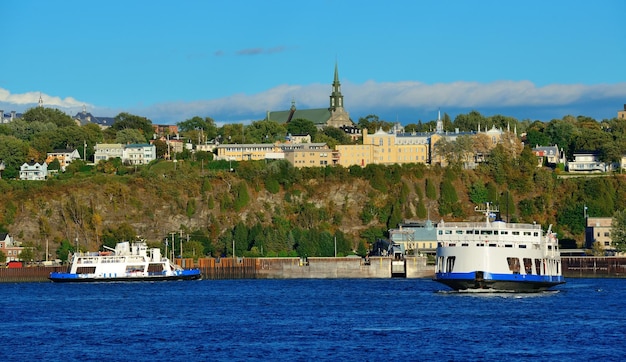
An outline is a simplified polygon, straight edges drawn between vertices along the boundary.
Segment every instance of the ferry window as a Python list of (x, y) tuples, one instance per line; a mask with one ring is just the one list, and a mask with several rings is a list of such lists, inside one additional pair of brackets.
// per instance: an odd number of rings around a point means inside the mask
[(443, 231), (442, 230), (438, 230), (438, 234), (441, 235), (443, 234)]
[(448, 257), (446, 261), (446, 272), (452, 272), (454, 267), (455, 262), (455, 258), (453, 255), (452, 257)]
[(537, 275), (541, 274), (541, 260), (539, 259), (535, 259), (535, 270)]
[(489, 247), (496, 247), (496, 244), (495, 243), (491, 243), (490, 242)]
[(548, 250), (551, 250), (552, 249), (552, 245), (548, 245)]
[(448, 235), (452, 234), (452, 230), (445, 230), (445, 234)]
[(513, 230), (512, 235), (517, 236), (519, 235), (519, 231), (514, 231)]
[(538, 233), (539, 232), (535, 232), (534, 231), (533, 236), (537, 237), (538, 235), (539, 237)]
[(492, 235), (493, 231), (491, 230), (481, 230), (481, 234), (484, 235)]
[(526, 274), (532, 274), (532, 259), (528, 258), (524, 258), (523, 261)]
[(518, 258), (510, 257), (508, 257), (507, 260), (509, 268), (514, 274), (519, 274), (520, 270), (520, 263)]
[(526, 236), (530, 236), (531, 234), (531, 232), (524, 232), (523, 235)]
[(525, 244), (521, 244), (520, 243), (519, 248), (526, 248), (526, 245)]
[(469, 235), (474, 234), (474, 231), (472, 230), (466, 230), (466, 234), (471, 234)]
[(513, 246), (512, 244), (505, 244), (505, 247), (510, 248), (514, 247)]
[(456, 234), (460, 235), (464, 233), (463, 232), (462, 230), (456, 230)]
[(501, 231), (500, 234), (503, 235), (508, 235), (508, 231)]
[(479, 243), (476, 245), (480, 247), (484, 246), (484, 243)]
[(496, 230), (493, 231), (494, 235), (498, 235), (498, 231)]
[(462, 243), (461, 246), (466, 247), (468, 246), (468, 243)]

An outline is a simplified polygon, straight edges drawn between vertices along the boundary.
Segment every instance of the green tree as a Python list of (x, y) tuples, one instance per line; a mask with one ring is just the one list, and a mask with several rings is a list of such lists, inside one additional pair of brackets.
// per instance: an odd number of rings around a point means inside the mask
[(5, 169), (2, 173), (2, 178), (5, 179), (17, 178), (19, 176), (19, 172), (21, 165), (28, 161), (29, 147), (27, 142), (20, 140), (13, 136), (0, 135), (0, 159), (5, 163)]
[(54, 170), (59, 171), (61, 167), (59, 160), (56, 158), (54, 158), (48, 165), (47, 169), (50, 171), (50, 170)]
[(358, 126), (361, 130), (366, 128), (371, 135), (380, 129), (388, 131), (392, 128), (393, 124), (380, 119), (377, 115), (370, 114), (365, 117), (361, 117), (357, 122)]
[(612, 243), (615, 247), (617, 252), (626, 252), (626, 209), (622, 210), (619, 210), (614, 213), (612, 223), (611, 235)]
[(435, 200), (437, 199), (437, 195), (435, 183), (430, 179), (426, 177), (425, 184), (425, 189), (426, 197), (431, 200)]
[(19, 255), (20, 259), (25, 262), (31, 262), (35, 260), (34, 249), (32, 246), (25, 246)]
[(488, 192), (486, 186), (482, 182), (478, 180), (473, 183), (470, 187), (470, 191), (469, 193), (470, 199), (473, 203), (478, 205), (486, 203), (488, 200)]
[(32, 123), (32, 122), (51, 123), (55, 124), (58, 127), (62, 127), (77, 126), (73, 119), (62, 111), (54, 108), (40, 107), (35, 107), (29, 109), (22, 114), (22, 119), (27, 122)]
[(310, 135), (313, 140), (317, 134), (317, 129), (315, 125), (312, 121), (304, 119), (298, 119), (290, 120), (286, 127), (287, 132), (292, 135)]
[(245, 182), (239, 182), (235, 189), (235, 198), (234, 207), (235, 211), (241, 211), (244, 207), (248, 205), (250, 198), (248, 191), (247, 186)]
[(140, 130), (134, 129), (122, 129), (117, 132), (115, 140), (116, 143), (125, 144), (138, 144), (145, 143), (146, 139)]
[(152, 122), (147, 118), (123, 112), (116, 116), (113, 124), (109, 129), (115, 132), (118, 132), (122, 130), (130, 129), (139, 131), (143, 137), (142, 141), (136, 143), (144, 143), (148, 140), (152, 138), (154, 131), (152, 126)]
[(273, 143), (279, 140), (283, 140), (287, 132), (286, 126), (281, 125), (274, 121), (268, 120), (262, 120), (260, 121), (253, 121), (250, 125), (246, 127), (246, 138), (249, 139), (248, 143)]

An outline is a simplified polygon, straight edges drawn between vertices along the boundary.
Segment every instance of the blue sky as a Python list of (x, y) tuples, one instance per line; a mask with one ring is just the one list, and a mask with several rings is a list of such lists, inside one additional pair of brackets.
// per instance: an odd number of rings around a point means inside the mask
[(263, 119), (266, 111), (288, 110), (293, 99), (299, 109), (328, 107), (335, 63), (337, 61), (345, 107), (354, 121), (369, 114), (405, 124), (436, 119), (438, 108), (452, 116), (476, 110), (487, 116), (501, 114), (518, 118), (547, 121), (567, 115), (586, 115), (600, 120), (615, 117), (626, 103), (626, 1), (533, 1), (335, 1), (261, 1), (241, 0), (219, 1), (120, 1), (116, 0), (60, 1), (6, 0), (0, 2), (2, 55), (0, 59), (0, 109), (22, 111), (35, 106), (41, 93), (45, 105), (74, 114), (84, 107), (96, 116), (114, 116), (122, 111), (145, 116), (155, 123), (176, 123), (195, 116), (212, 117), (219, 124)]

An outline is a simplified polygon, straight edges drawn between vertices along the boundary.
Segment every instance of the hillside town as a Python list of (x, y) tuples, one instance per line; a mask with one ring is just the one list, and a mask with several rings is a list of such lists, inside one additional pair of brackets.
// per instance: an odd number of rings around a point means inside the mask
[[(294, 100), (288, 110), (267, 111), (262, 122), (274, 122), (282, 126), (302, 119), (312, 123), (318, 131), (330, 128), (342, 131), (348, 143), (313, 142), (311, 134), (285, 134), (280, 138), (261, 143), (245, 143), (245, 129), (241, 126), (241, 142), (236, 142), (229, 136), (217, 135), (211, 140), (200, 133), (197, 140), (179, 133), (179, 124), (173, 125), (152, 124), (152, 137), (144, 143), (96, 143), (89, 146), (85, 140), (81, 148), (55, 149), (47, 153), (45, 159), (24, 159), (15, 181), (45, 181), (66, 170), (76, 160), (92, 166), (116, 159), (126, 166), (144, 166), (160, 159), (175, 162), (182, 152), (210, 154), (212, 160), (232, 162), (259, 161), (270, 162), (284, 160), (296, 168), (337, 166), (342, 168), (419, 164), (444, 167), (453, 161), (468, 171), (487, 161), (489, 152), (499, 145), (503, 145), (518, 155), (525, 146), (530, 147), (536, 159), (536, 168), (547, 167), (563, 176), (604, 174), (623, 171), (626, 167), (626, 153), (618, 161), (606, 162), (599, 151), (574, 150), (569, 157), (559, 145), (526, 144), (528, 135), (518, 132), (516, 127), (478, 124), (475, 130), (447, 130), (439, 110), (433, 129), (426, 131), (407, 130), (400, 122), (393, 123), (391, 127), (371, 129), (361, 127), (353, 121), (345, 107), (337, 65), (335, 67), (328, 107), (314, 109), (298, 109)], [(388, 231), (390, 240), (401, 247), (403, 252), (433, 254), (436, 242), (433, 221), (406, 221)], [(585, 213), (585, 248), (599, 247), (608, 255), (615, 255), (616, 251), (610, 237), (611, 217), (589, 217)], [(79, 126), (96, 125), (104, 131), (115, 124), (115, 117), (95, 117), (84, 108), (71, 118)], [(18, 261), (23, 250), (21, 243), (6, 232), (0, 235), (0, 252), (5, 254), (7, 262)], [(22, 118), (23, 114), (12, 111), (7, 114), (0, 109), (0, 124), (9, 124)], [(617, 120), (626, 119), (626, 103), (624, 109), (617, 112)], [(7, 165), (0, 159), (0, 179)], [(158, 153), (157, 143), (165, 144), (167, 150)], [(45, 108), (44, 102), (40, 97), (38, 107)], [(469, 143), (471, 147), (451, 147)]]

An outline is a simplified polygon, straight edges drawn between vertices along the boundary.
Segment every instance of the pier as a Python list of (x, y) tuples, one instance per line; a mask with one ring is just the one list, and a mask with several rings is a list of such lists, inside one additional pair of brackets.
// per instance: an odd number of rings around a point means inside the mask
[[(404, 256), (401, 265), (392, 257), (371, 257), (367, 259), (356, 257), (318, 257), (300, 258), (296, 257), (280, 258), (223, 258), (175, 259), (175, 263), (186, 269), (197, 268), (201, 270), (203, 279), (215, 280), (220, 279), (263, 279), (358, 278), (390, 278), (394, 277), (413, 278), (432, 278), (434, 274), (434, 265), (428, 265), (425, 257)], [(626, 257), (588, 257), (561, 257), (564, 278), (626, 278)], [(0, 282), (47, 282), (50, 272), (67, 270), (67, 266), (28, 266), (21, 268), (0, 268)]]

